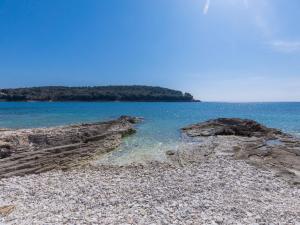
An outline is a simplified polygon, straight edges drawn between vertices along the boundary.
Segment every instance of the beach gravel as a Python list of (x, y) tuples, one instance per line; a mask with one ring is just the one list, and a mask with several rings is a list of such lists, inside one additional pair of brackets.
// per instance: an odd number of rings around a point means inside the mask
[(182, 167), (170, 166), (166, 164), (153, 163), (145, 166), (140, 165), (123, 167), (111, 167), (87, 168), (82, 170), (62, 171), (53, 171), (37, 175), (29, 175), (22, 177), (13, 177), (0, 180), (0, 206), (7, 205), (15, 206), (14, 211), (0, 220), (4, 224), (28, 225), (41, 224), (160, 224), (278, 224), (300, 224), (300, 191), (299, 186), (293, 186), (276, 176), (270, 171), (257, 168), (243, 161), (217, 156)]

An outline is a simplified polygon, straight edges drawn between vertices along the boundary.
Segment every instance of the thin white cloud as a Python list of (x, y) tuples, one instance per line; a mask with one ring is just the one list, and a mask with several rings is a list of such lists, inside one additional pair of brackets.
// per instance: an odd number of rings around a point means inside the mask
[[(246, 15), (251, 15), (253, 23), (257, 28), (260, 32), (262, 37), (265, 41), (269, 47), (276, 51), (284, 53), (291, 53), (300, 52), (300, 41), (288, 41), (277, 39), (277, 35), (280, 30), (280, 26), (279, 28), (276, 14), (276, 10), (273, 5), (271, 0), (226, 0), (226, 3), (232, 6), (238, 5), (242, 5), (250, 12)], [(210, 9), (211, 5), (211, 0), (206, 0), (203, 9), (203, 14), (206, 15)]]
[(272, 38), (274, 32), (273, 31), (272, 27), (268, 21), (266, 20), (265, 16), (264, 16), (260, 14), (256, 14), (254, 18), (255, 22), (255, 23), (257, 27), (260, 31), (262, 35), (266, 38)]
[(270, 43), (273, 49), (281, 52), (288, 53), (300, 52), (300, 41), (290, 41), (276, 40), (278, 41), (273, 41)]
[(203, 14), (206, 15), (208, 12), (210, 5), (210, 0), (206, 0), (203, 10)]
[(248, 8), (249, 7), (249, 3), (248, 0), (243, 0), (245, 7)]

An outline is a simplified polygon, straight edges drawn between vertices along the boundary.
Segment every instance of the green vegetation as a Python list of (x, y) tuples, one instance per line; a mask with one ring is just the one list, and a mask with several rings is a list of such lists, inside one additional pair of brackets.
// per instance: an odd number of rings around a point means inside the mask
[(0, 89), (0, 101), (171, 101), (194, 101), (193, 97), (191, 94), (165, 88), (158, 87), (144, 86), (138, 86), (107, 86), (85, 87), (62, 87), (58, 86), (40, 87), (27, 88), (7, 89)]

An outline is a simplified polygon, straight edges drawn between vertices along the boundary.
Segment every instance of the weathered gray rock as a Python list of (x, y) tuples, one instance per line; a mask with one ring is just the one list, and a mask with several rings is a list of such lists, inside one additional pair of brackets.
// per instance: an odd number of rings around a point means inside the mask
[(268, 128), (252, 120), (235, 118), (221, 118), (217, 119), (211, 120), (193, 125), (181, 129), (188, 135), (192, 137), (201, 136), (206, 136), (227, 135), (232, 135), (250, 137), (264, 137), (272, 135), (282, 134), (280, 130)]
[(135, 117), (123, 115), (119, 118), (125, 120), (127, 120), (129, 122), (134, 124), (139, 123), (145, 119), (142, 117)]
[(138, 122), (138, 118), (123, 116), (118, 119), (105, 122), (56, 127), (52, 128), (9, 130), (0, 131), (0, 178), (26, 174), (43, 172), (54, 169), (66, 169), (84, 165), (91, 159), (99, 154), (105, 153), (114, 149), (120, 145), (122, 137), (129, 135), (136, 131), (133, 127), (134, 123)]
[(6, 158), (10, 156), (12, 155), (10, 154), (12, 154), (10, 149), (2, 148), (4, 149), (0, 149), (0, 159)]
[(182, 129), (183, 133), (194, 140), (193, 145), (187, 145), (188, 147), (182, 149), (179, 155), (180, 161), (191, 162), (201, 160), (206, 157), (217, 156), (219, 155), (233, 157), (236, 159), (241, 159), (261, 167), (270, 168), (277, 172), (277, 174), (286, 178), (296, 184), (300, 183), (300, 140), (294, 136), (284, 133), (279, 130), (266, 127), (252, 120), (247, 120), (232, 118), (220, 118), (222, 119), (211, 120), (201, 123), (189, 126)]

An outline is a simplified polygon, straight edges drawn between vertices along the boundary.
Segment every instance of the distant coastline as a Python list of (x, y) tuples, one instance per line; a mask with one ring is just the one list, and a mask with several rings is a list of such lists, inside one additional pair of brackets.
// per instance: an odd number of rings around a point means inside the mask
[(103, 102), (113, 101), (120, 102), (200, 102), (199, 100), (195, 100), (193, 96), (189, 93), (184, 93), (180, 91), (166, 88), (149, 86), (135, 85), (130, 86), (105, 86), (83, 87), (48, 86), (40, 87), (20, 88), (0, 89), (0, 102), (66, 102), (70, 101)]

